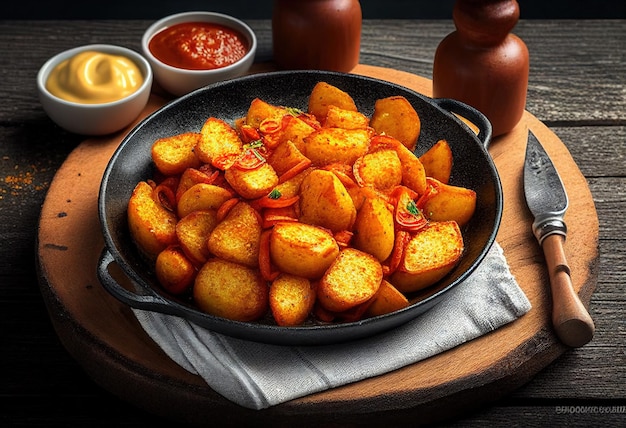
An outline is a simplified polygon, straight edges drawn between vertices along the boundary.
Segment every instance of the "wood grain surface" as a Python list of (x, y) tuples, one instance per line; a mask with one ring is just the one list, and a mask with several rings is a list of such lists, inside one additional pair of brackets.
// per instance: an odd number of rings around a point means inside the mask
[[(562, 176), (569, 194), (575, 194), (566, 218), (570, 226), (566, 251), (572, 269), (574, 286), (587, 305), (596, 285), (598, 252), (598, 219), (587, 183), (568, 151), (556, 135), (527, 112), (518, 126), (510, 133), (493, 141), (490, 150), (501, 176), (505, 197), (503, 221), (498, 237), (513, 273), (533, 305), (530, 312), (511, 324), (447, 352), (388, 374), (299, 399), (258, 412), (241, 409), (216, 394), (199, 378), (190, 374), (171, 361), (149, 338), (136, 321), (128, 307), (112, 298), (96, 281), (95, 267), (103, 245), (97, 214), (97, 196), (100, 179), (109, 158), (123, 137), (123, 133), (111, 137), (86, 140), (73, 151), (55, 176), (42, 209), (38, 248), (43, 293), (61, 341), (95, 381), (121, 397), (153, 412), (199, 424), (208, 418), (239, 425), (254, 420), (285, 424), (305, 416), (305, 421), (316, 422), (316, 418), (331, 415), (353, 421), (360, 415), (363, 423), (372, 424), (405, 417), (405, 411), (423, 408), (425, 419), (437, 420), (450, 416), (449, 401), (455, 400), (454, 412), (462, 412), (495, 399), (494, 392), (509, 393), (527, 381), (566, 350), (557, 340), (550, 325), (550, 302), (548, 280), (542, 253), (530, 230), (531, 218), (525, 206), (521, 185), (521, 175), (528, 129), (532, 129), (549, 153)], [(396, 82), (430, 96), (430, 80), (408, 73), (385, 68), (359, 65), (353, 72)], [(163, 103), (163, 99), (154, 95), (146, 113)]]
[[(495, 389), (492, 393), (493, 402), (456, 413), (457, 400), (450, 396), (446, 426), (463, 428), (493, 426), (625, 426), (626, 414), (613, 409), (626, 403), (626, 330), (624, 322), (626, 271), (626, 177), (624, 170), (626, 151), (626, 52), (623, 48), (626, 38), (624, 19), (607, 20), (521, 20), (512, 31), (526, 42), (532, 59), (526, 110), (556, 134), (575, 160), (590, 189), (599, 220), (598, 284), (591, 298), (590, 309), (597, 327), (594, 339), (582, 348), (567, 351), (510, 394)], [(57, 321), (82, 339), (88, 332), (63, 318), (62, 308), (46, 307), (49, 297), (41, 293), (36, 268), (36, 242), (41, 210), (54, 175), (85, 137), (68, 133), (53, 124), (42, 110), (34, 82), (39, 67), (53, 55), (65, 49), (92, 43), (114, 43), (139, 51), (142, 32), (153, 22), (147, 15), (137, 19), (51, 20), (0, 20), (0, 100), (0, 241), (0, 328), (2, 338), (0, 395), (5, 408), (0, 414), (0, 427), (139, 427), (164, 424), (163, 418), (134, 405), (93, 381), (92, 373), (104, 372), (105, 363), (92, 363), (88, 373), (64, 347), (51, 323), (50, 310)], [(436, 44), (455, 28), (452, 20), (397, 19), (368, 19), (362, 24), (361, 63), (399, 70), (430, 78)], [(248, 20), (259, 41), (258, 61), (271, 60), (271, 23), (267, 20)], [(133, 391), (135, 378), (156, 376), (138, 367), (130, 371), (122, 360), (116, 368), (130, 374), (118, 388)], [(359, 427), (363, 424), (330, 416), (317, 426)], [(400, 425), (414, 427), (424, 421), (425, 406), (414, 412), (405, 412), (407, 423)], [(182, 392), (182, 399), (203, 390), (175, 380), (172, 387)], [(275, 426), (298, 426), (305, 418), (296, 418), (296, 424), (280, 424), (280, 414), (274, 418)], [(178, 402), (168, 403), (174, 416)], [(603, 411), (570, 411), (577, 408)], [(177, 417), (175, 426), (183, 425)]]

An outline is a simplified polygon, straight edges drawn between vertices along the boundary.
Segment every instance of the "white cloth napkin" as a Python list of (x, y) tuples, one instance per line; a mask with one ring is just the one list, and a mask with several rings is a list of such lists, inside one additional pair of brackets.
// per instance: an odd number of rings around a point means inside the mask
[(419, 361), (442, 352), (494, 330), (503, 325), (513, 321), (530, 310), (530, 303), (512, 275), (500, 246), (496, 242), (478, 269), (465, 281), (449, 291), (440, 303), (411, 322), (377, 336), (343, 344), (319, 346), (292, 347), (262, 344), (233, 338), (209, 331), (179, 317), (141, 310), (134, 310), (136, 317), (149, 335), (174, 361), (187, 370), (202, 377), (212, 389), (232, 401), (246, 408), (263, 409), (296, 398), (385, 373)]

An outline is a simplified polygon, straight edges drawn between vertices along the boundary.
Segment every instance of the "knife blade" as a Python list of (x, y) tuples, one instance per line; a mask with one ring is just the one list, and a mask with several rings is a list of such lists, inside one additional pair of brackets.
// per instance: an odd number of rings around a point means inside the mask
[(573, 288), (570, 269), (563, 248), (567, 233), (567, 228), (564, 218), (569, 202), (565, 188), (559, 175), (550, 158), (534, 134), (529, 130), (523, 175), (524, 185), (524, 192), (527, 204), (534, 217), (532, 231), (543, 251), (549, 274), (552, 299), (552, 323), (559, 339), (565, 344), (572, 347), (580, 347), (589, 342), (594, 335), (595, 327), (591, 317)]

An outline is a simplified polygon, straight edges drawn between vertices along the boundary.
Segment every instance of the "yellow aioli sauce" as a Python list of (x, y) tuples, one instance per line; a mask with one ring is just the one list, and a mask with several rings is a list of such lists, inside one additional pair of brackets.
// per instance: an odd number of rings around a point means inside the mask
[(51, 73), (46, 83), (46, 88), (54, 95), (65, 100), (79, 103), (94, 104), (112, 102), (123, 98), (135, 92), (141, 86), (144, 78), (138, 66), (131, 60), (123, 56), (113, 55), (95, 51), (85, 51), (59, 64)]

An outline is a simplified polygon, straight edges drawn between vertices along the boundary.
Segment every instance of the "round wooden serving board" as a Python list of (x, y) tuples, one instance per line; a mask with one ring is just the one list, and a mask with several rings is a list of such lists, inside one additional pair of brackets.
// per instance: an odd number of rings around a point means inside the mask
[[(86, 140), (73, 151), (54, 177), (42, 209), (38, 239), (38, 249), (41, 289), (53, 323), (64, 346), (98, 384), (126, 400), (151, 412), (182, 422), (223, 426), (270, 423), (276, 426), (315, 426), (326, 420), (364, 425), (407, 420), (425, 422), (442, 420), (485, 404), (519, 387), (568, 349), (557, 341), (550, 323), (551, 301), (547, 274), (542, 253), (531, 232), (532, 219), (525, 204), (521, 180), (528, 128), (532, 130), (541, 142), (557, 167), (571, 198), (566, 218), (569, 230), (565, 248), (572, 272), (574, 286), (584, 303), (588, 303), (596, 285), (598, 252), (598, 221), (593, 201), (586, 182), (564, 144), (536, 118), (526, 112), (518, 126), (507, 135), (494, 139), (489, 150), (500, 172), (504, 193), (504, 215), (498, 238), (513, 273), (532, 304), (532, 309), (519, 319), (493, 332), (439, 355), (390, 373), (258, 411), (241, 408), (210, 389), (201, 378), (186, 371), (171, 360), (144, 332), (129, 308), (108, 294), (96, 278), (96, 264), (104, 245), (97, 213), (97, 203), (100, 181), (109, 159), (123, 138), (124, 132), (111, 136)], [(431, 96), (431, 80), (404, 72), (359, 64), (353, 72), (397, 83)], [(154, 95), (145, 111), (145, 116), (163, 104), (166, 100)]]

